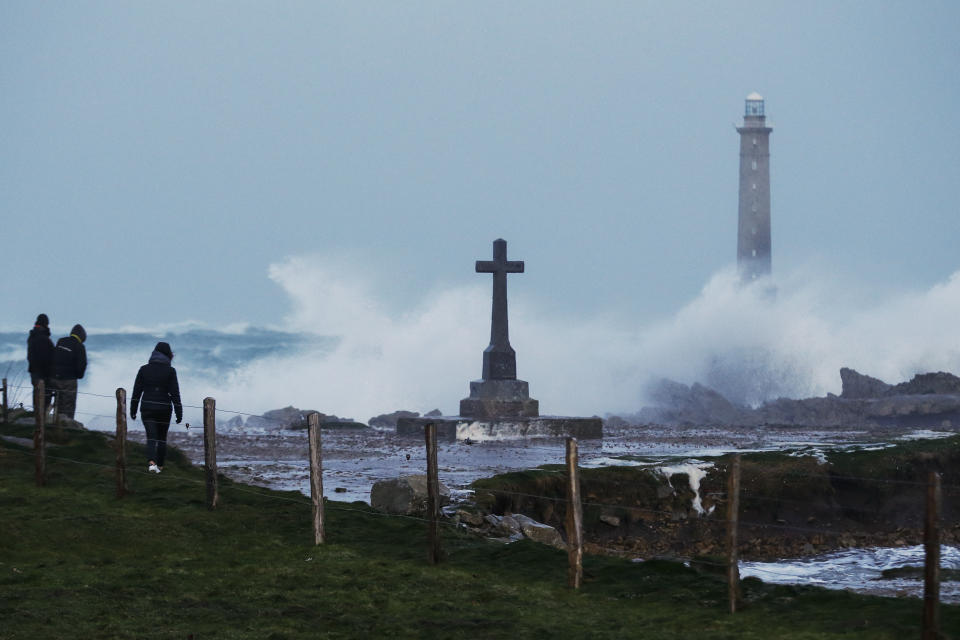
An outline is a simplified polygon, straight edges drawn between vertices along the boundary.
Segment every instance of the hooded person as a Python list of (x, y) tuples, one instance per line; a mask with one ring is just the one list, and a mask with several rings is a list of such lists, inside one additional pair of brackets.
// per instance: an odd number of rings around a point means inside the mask
[(53, 390), (49, 380), (51, 372), (54, 348), (49, 327), (49, 320), (46, 314), (41, 313), (37, 317), (34, 327), (30, 332), (27, 341), (27, 349), (28, 369), (34, 389), (41, 380), (45, 384), (44, 403), (44, 411), (50, 407)]
[(84, 344), (87, 336), (83, 326), (77, 323), (71, 330), (70, 335), (59, 339), (53, 351), (51, 370), (51, 387), (53, 387), (58, 414), (73, 419), (75, 414), (76, 406), (78, 380), (84, 377), (87, 364), (87, 358)]
[(174, 355), (169, 344), (165, 342), (158, 342), (147, 363), (140, 367), (136, 377), (131, 398), (130, 416), (135, 420), (139, 405), (147, 439), (148, 472), (161, 473), (165, 461), (167, 434), (170, 426), (171, 414), (175, 412), (177, 425), (182, 421), (182, 407), (176, 371), (171, 364)]

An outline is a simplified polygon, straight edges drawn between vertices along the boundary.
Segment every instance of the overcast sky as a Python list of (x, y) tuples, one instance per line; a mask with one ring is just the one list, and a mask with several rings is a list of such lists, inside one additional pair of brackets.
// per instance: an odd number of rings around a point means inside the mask
[(698, 293), (713, 273), (735, 262), (739, 122), (747, 93), (763, 93), (770, 122), (774, 274), (813, 265), (866, 287), (895, 290), (925, 289), (960, 269), (958, 190), (960, 179), (960, 3), (952, 2), (382, 2), (40, 2), (11, 0), (0, 3), (0, 214), (2, 221), (0, 328), (28, 328), (37, 312), (47, 312), (64, 330), (76, 320), (92, 327), (148, 326), (192, 320), (215, 327), (237, 322), (278, 326), (291, 309), (283, 290), (268, 277), (270, 265), (314, 254), (369, 273), (385, 306), (400, 312), (442, 288), (476, 281), (473, 262), (490, 256), (492, 239), (507, 238), (511, 259), (526, 260), (526, 274), (509, 277), (511, 297), (522, 295), (544, 312), (572, 319), (607, 313), (633, 319), (666, 317)]

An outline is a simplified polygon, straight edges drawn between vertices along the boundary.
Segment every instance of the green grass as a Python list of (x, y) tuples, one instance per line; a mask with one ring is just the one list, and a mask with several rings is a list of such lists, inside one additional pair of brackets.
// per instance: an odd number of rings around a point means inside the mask
[[(528, 541), (503, 546), (445, 528), (446, 561), (434, 567), (427, 563), (425, 523), (412, 519), (380, 516), (361, 503), (327, 502), (327, 545), (312, 545), (310, 501), (299, 494), (254, 488), (222, 479), (219, 509), (206, 510), (203, 472), (175, 453), (161, 476), (144, 474), (142, 447), (130, 445), (130, 496), (116, 500), (111, 441), (99, 433), (67, 433), (60, 444), (48, 450), (48, 486), (35, 486), (31, 450), (0, 440), (0, 638), (370, 638), (515, 638), (538, 637), (667, 639), (690, 635), (700, 638), (900, 638), (918, 636), (922, 604), (917, 600), (884, 599), (816, 589), (770, 586), (753, 579), (744, 580), (745, 608), (740, 614), (728, 615), (722, 576), (660, 561), (635, 564), (611, 558), (587, 556), (585, 584), (578, 592), (565, 587), (566, 554)], [(943, 629), (960, 637), (960, 606), (942, 607)], [(0, 433), (29, 438), (29, 427), (0, 427)]]

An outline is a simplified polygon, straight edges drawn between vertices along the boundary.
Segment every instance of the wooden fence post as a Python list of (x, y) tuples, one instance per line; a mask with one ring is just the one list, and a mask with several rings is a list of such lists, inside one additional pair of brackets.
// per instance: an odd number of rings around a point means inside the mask
[(8, 410), (8, 391), (7, 378), (2, 378), (2, 419), (5, 424), (7, 422)]
[(732, 457), (728, 481), (727, 526), (727, 575), (730, 613), (735, 613), (740, 599), (740, 579), (738, 561), (738, 530), (740, 491), (740, 469), (741, 457), (739, 453)]
[(208, 397), (203, 400), (204, 441), (207, 505), (209, 510), (213, 510), (217, 507), (218, 499), (217, 466), (216, 447), (215, 408), (215, 399)]
[(568, 480), (567, 487), (567, 507), (565, 523), (567, 538), (568, 560), (568, 586), (577, 589), (581, 586), (583, 571), (582, 565), (583, 551), (582, 520), (583, 521), (578, 462), (578, 447), (577, 440), (569, 436), (566, 440), (566, 463)]
[(116, 435), (115, 439), (116, 453), (116, 495), (118, 499), (125, 497), (127, 490), (126, 467), (126, 439), (127, 433), (126, 392), (124, 388), (118, 388), (116, 391), (117, 407), (116, 418)]
[(35, 458), (35, 477), (37, 486), (45, 486), (46, 482), (45, 455), (45, 415), (44, 406), (45, 384), (41, 378), (34, 387), (34, 399), (35, 427), (34, 436)]
[(939, 515), (941, 503), (941, 477), (939, 473), (931, 471), (928, 480), (924, 537), (925, 553), (925, 574), (923, 620), (921, 636), (923, 640), (937, 640), (940, 636), (939, 599), (940, 593), (940, 548)]
[(313, 513), (313, 529), (315, 545), (323, 544), (325, 540), (323, 490), (320, 422), (318, 413), (313, 412), (308, 415), (308, 427), (310, 470), (310, 482)]
[(440, 508), (436, 427), (435, 423), (427, 423), (425, 427), (425, 436), (427, 467), (427, 499), (428, 525), (428, 556), (431, 564), (438, 564), (442, 558), (441, 544), (439, 532), (439, 522)]

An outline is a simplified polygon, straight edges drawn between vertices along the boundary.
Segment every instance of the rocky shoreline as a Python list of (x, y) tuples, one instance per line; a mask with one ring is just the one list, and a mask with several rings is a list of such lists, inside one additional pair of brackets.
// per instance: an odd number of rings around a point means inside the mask
[[(940, 471), (943, 483), (941, 520), (943, 544), (960, 545), (960, 436), (937, 440), (922, 440), (876, 450), (827, 453), (826, 461), (779, 452), (743, 454), (741, 470), (740, 553), (747, 560), (767, 560), (816, 554), (853, 547), (899, 547), (922, 543), (927, 472)], [(703, 473), (678, 471), (668, 475), (654, 467), (615, 467), (581, 470), (581, 487), (584, 498), (584, 534), (590, 551), (644, 557), (691, 557), (724, 554), (726, 525), (726, 485), (729, 457), (711, 460)], [(474, 482), (476, 509), (480, 514), (525, 515), (563, 531), (564, 521), (565, 471), (545, 467), (539, 470), (506, 474)]]
[(720, 425), (756, 427), (781, 425), (817, 428), (851, 427), (868, 428), (897, 426), (907, 428), (952, 428), (960, 425), (960, 377), (944, 372), (918, 374), (910, 381), (892, 385), (848, 368), (841, 368), (842, 394), (802, 399), (778, 398), (754, 408), (733, 403), (714, 389), (695, 383), (690, 386), (663, 378), (648, 391), (653, 403), (633, 415), (607, 417), (615, 424), (656, 424), (681, 426)]

